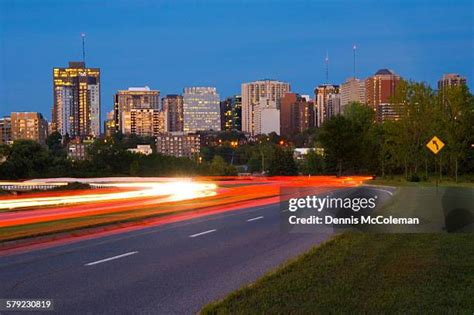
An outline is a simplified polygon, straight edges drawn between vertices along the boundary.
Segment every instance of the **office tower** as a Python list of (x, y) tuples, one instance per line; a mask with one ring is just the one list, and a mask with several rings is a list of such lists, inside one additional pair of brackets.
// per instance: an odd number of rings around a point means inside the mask
[(104, 122), (104, 133), (106, 137), (110, 137), (117, 132), (118, 127), (116, 126), (115, 121), (114, 114), (114, 110), (107, 112), (107, 118)]
[(169, 133), (161, 134), (156, 137), (156, 144), (157, 152), (162, 154), (167, 155), (178, 157), (184, 157), (193, 158), (198, 156), (200, 152), (200, 134), (187, 134), (183, 132), (173, 132)]
[(348, 78), (340, 87), (340, 101), (341, 111), (343, 112), (346, 105), (353, 102), (357, 102), (363, 104), (366, 102), (365, 97), (365, 80), (361, 80), (356, 78)]
[(6, 116), (2, 118), (0, 118), (0, 144), (9, 144), (12, 142), (11, 123), (11, 117)]
[(326, 118), (328, 119), (331, 117), (342, 113), (341, 111), (340, 98), (340, 94), (332, 93), (331, 92), (328, 96), (327, 100), (326, 113)]
[(172, 95), (168, 95), (162, 99), (162, 106), (165, 113), (166, 119), (166, 132), (182, 132), (184, 127), (183, 97), (180, 95), (176, 95), (170, 94)]
[(280, 110), (280, 128), (281, 136), (286, 137), (290, 137), (296, 134), (301, 133), (315, 126), (315, 116), (314, 103), (310, 101), (305, 97), (295, 93), (286, 93), (284, 97), (281, 99)]
[(459, 86), (468, 84), (466, 78), (461, 76), (458, 74), (444, 74), (440, 80), (438, 80), (438, 90), (442, 90), (447, 87)]
[(266, 79), (248, 83), (244, 83), (241, 85), (242, 105), (242, 131), (255, 135), (259, 133), (255, 129), (255, 118), (254, 116), (255, 112), (254, 108), (259, 104), (261, 98), (264, 98), (277, 104), (277, 108), (279, 108), (279, 103), (284, 94), (290, 91), (290, 85), (284, 82)]
[(130, 87), (126, 90), (119, 90), (114, 96), (114, 112), (116, 127), (117, 125), (120, 131), (123, 124), (122, 123), (122, 115), (124, 115), (124, 112), (129, 112), (133, 109), (160, 109), (160, 92), (157, 90), (152, 90), (147, 86), (143, 87)]
[(69, 62), (69, 67), (65, 68), (53, 68), (53, 85), (54, 101), (52, 115), (52, 131), (58, 131), (63, 135), (67, 134), (71, 137), (78, 137), (82, 139), (89, 138), (98, 137), (100, 134), (100, 68), (86, 68), (85, 62)]
[(241, 96), (235, 95), (236, 96), (226, 98), (225, 100), (220, 102), (221, 127), (221, 130), (231, 131), (232, 130), (236, 130), (241, 131), (241, 115), (242, 111), (241, 102)]
[(339, 94), (339, 86), (331, 84), (324, 84), (318, 86), (315, 90), (315, 98), (317, 111), (316, 116), (316, 126), (321, 127), (325, 120), (330, 117), (331, 112), (328, 112), (328, 100), (332, 94), (331, 98), (333, 98), (335, 94)]
[(123, 134), (128, 135), (132, 134), (144, 137), (154, 137), (161, 133), (165, 133), (165, 116), (164, 112), (157, 109), (134, 109), (127, 110), (122, 113), (121, 126), (121, 130)]
[(220, 131), (221, 127), (220, 116), (220, 100), (215, 87), (189, 87), (184, 89), (183, 98), (184, 125), (183, 130), (187, 133), (209, 130)]
[(35, 112), (11, 112), (11, 136), (13, 141), (18, 140), (33, 140), (43, 144), (46, 142), (48, 126), (48, 122), (43, 118), (42, 114)]
[(376, 109), (379, 104), (384, 103), (390, 103), (392, 98), (395, 94), (396, 88), (401, 78), (397, 75), (391, 70), (386, 69), (382, 69), (377, 71), (374, 76), (370, 77), (365, 80), (366, 101), (369, 106)]
[(254, 135), (264, 134), (268, 134), (272, 132), (277, 132), (275, 133), (280, 134), (280, 111), (277, 106), (277, 101), (261, 97), (259, 103), (254, 106)]
[(373, 108), (376, 112), (376, 118), (378, 122), (382, 122), (386, 120), (398, 120), (401, 113), (401, 106), (393, 103), (392, 99), (395, 95), (396, 89), (401, 79), (400, 76), (396, 75), (392, 70), (382, 69), (375, 73), (375, 75), (366, 79), (365, 83), (366, 93), (366, 99), (367, 105)]

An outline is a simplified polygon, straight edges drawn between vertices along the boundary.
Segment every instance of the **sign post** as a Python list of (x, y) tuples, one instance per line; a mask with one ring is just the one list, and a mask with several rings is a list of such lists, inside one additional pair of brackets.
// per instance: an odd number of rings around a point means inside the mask
[[(434, 137), (430, 139), (426, 145), (429, 150), (434, 154), (436, 155), (442, 150), (445, 145), (437, 136), (432, 136)], [(438, 192), (438, 178), (436, 175), (436, 189)], [(440, 170), (441, 172), (441, 167)]]

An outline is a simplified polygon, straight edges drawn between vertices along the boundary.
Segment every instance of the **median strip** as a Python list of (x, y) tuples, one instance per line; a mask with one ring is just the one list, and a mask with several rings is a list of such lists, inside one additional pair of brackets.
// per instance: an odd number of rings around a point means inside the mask
[(132, 251), (134, 252), (130, 252), (115, 256), (111, 257), (96, 261), (85, 264), (85, 266), (90, 266), (102, 263), (113, 260), (121, 258), (128, 256), (133, 255), (138, 253), (138, 251)]
[(195, 234), (189, 235), (190, 238), (192, 238), (207, 234), (217, 231), (216, 229), (211, 229), (213, 230), (210, 230), (202, 232)]

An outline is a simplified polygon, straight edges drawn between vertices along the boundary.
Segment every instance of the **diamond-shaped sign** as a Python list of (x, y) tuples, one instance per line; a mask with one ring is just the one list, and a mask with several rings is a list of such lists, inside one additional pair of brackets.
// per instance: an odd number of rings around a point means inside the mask
[(445, 145), (438, 137), (434, 136), (426, 145), (434, 154), (438, 154), (444, 146)]

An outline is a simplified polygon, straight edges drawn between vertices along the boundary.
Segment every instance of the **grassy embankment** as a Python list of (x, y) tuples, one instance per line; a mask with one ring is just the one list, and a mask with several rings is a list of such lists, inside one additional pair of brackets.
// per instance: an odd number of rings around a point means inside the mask
[[(261, 278), (256, 283), (238, 290), (222, 300), (209, 305), (202, 310), (202, 314), (251, 313), (297, 313), (413, 313), (474, 313), (474, 233), (445, 233), (449, 223), (459, 231), (473, 230), (473, 222), (464, 222), (464, 227), (460, 228), (459, 219), (466, 220), (463, 212), (457, 217), (458, 209), (467, 209), (474, 214), (474, 189), (462, 187), (438, 188), (422, 183), (399, 188), (392, 201), (381, 210), (381, 214), (399, 216), (404, 215), (419, 215), (425, 223), (423, 230), (439, 233), (398, 234), (346, 233), (338, 236)], [(450, 212), (456, 214), (453, 219), (446, 215)]]

